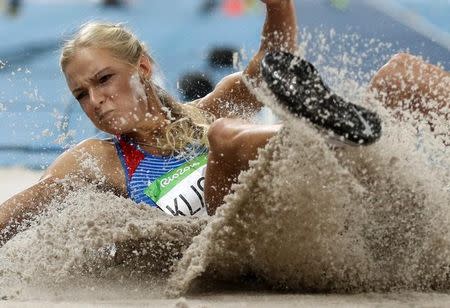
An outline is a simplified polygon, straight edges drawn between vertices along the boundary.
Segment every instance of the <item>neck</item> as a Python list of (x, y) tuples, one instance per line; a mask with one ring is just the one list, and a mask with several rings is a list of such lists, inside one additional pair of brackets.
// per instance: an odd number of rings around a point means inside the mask
[(125, 134), (132, 142), (139, 146), (146, 151), (152, 154), (157, 155), (167, 155), (172, 154), (173, 151), (165, 149), (157, 145), (159, 144), (158, 140), (162, 140), (166, 139), (165, 133), (165, 129), (167, 125), (166, 123), (158, 128), (148, 129), (140, 129), (130, 133)]
[(149, 109), (153, 110), (151, 118), (147, 118), (143, 121), (131, 132), (124, 134), (136, 144), (148, 152), (155, 155), (167, 155), (172, 153), (173, 151), (162, 148), (157, 144), (159, 144), (158, 140), (165, 140), (166, 136), (165, 132), (168, 124), (166, 112), (162, 110), (163, 104), (156, 88), (151, 82), (147, 82), (146, 91), (148, 99)]

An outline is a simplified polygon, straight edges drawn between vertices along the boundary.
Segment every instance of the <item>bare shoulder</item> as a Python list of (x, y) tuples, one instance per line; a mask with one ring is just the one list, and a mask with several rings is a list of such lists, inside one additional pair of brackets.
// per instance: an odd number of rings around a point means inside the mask
[(55, 168), (57, 169), (63, 166), (68, 170), (74, 167), (78, 169), (83, 162), (89, 159), (96, 160), (100, 159), (111, 154), (114, 150), (114, 145), (112, 141), (95, 139), (88, 139), (83, 141), (62, 153), (50, 166), (47, 171), (56, 171)]
[(121, 165), (120, 161), (117, 155), (113, 140), (87, 139), (61, 154), (48, 168), (44, 174), (43, 178), (47, 177), (60, 178), (60, 179), (69, 177), (77, 180), (90, 182), (102, 180), (108, 188), (121, 192), (125, 184), (124, 174)]
[(115, 154), (115, 147), (114, 143), (112, 139), (86, 139), (75, 146), (73, 149), (69, 150), (75, 153), (84, 153), (99, 158), (109, 157), (113, 154)]

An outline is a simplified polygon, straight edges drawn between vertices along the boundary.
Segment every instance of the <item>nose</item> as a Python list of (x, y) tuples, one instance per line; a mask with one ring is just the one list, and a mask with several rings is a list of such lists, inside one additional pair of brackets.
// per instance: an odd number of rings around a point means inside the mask
[(104, 96), (100, 90), (101, 89), (99, 89), (95, 87), (91, 87), (89, 90), (89, 97), (92, 104), (96, 107), (100, 106), (101, 105), (104, 103)]

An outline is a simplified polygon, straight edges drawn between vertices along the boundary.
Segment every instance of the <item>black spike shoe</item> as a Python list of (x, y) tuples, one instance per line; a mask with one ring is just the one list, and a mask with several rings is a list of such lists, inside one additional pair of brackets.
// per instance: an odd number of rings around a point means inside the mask
[(367, 145), (376, 141), (381, 135), (381, 120), (377, 114), (362, 107), (346, 101), (332, 92), (324, 83), (314, 66), (310, 63), (292, 54), (285, 52), (276, 52), (266, 54), (261, 63), (262, 74), (270, 90), (277, 96), (279, 103), (283, 105), (294, 115), (307, 118), (312, 123), (324, 129), (331, 131), (336, 135), (343, 138), (353, 144)]

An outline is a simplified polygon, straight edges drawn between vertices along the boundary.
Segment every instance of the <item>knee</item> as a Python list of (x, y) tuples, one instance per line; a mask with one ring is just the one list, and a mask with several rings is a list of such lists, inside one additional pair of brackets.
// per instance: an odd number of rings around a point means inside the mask
[(376, 88), (379, 87), (385, 88), (389, 86), (395, 85), (399, 85), (399, 82), (405, 82), (411, 79), (414, 75), (415, 68), (421, 61), (418, 57), (405, 53), (398, 53), (390, 58), (390, 60), (382, 67), (377, 71), (371, 81), (371, 85)]
[(416, 57), (406, 53), (399, 53), (390, 58), (390, 60), (376, 72), (369, 84), (369, 89), (374, 92), (376, 97), (387, 105), (393, 105), (401, 99), (405, 99), (410, 93), (414, 77), (414, 72), (416, 64), (421, 61)]
[(401, 53), (394, 54), (387, 63), (388, 67), (389, 66), (399, 67), (403, 69), (411, 63), (414, 62), (418, 61), (419, 58), (410, 54), (401, 52)]
[(403, 72), (409, 67), (421, 61), (420, 58), (417, 57), (407, 53), (398, 53), (394, 55), (390, 58), (390, 59), (386, 64), (385, 66), (394, 70), (399, 70), (397, 71)]
[(235, 150), (236, 145), (236, 141), (239, 135), (240, 131), (237, 126), (239, 121), (234, 119), (219, 118), (210, 125), (207, 136), (211, 152), (219, 154), (226, 154)]

